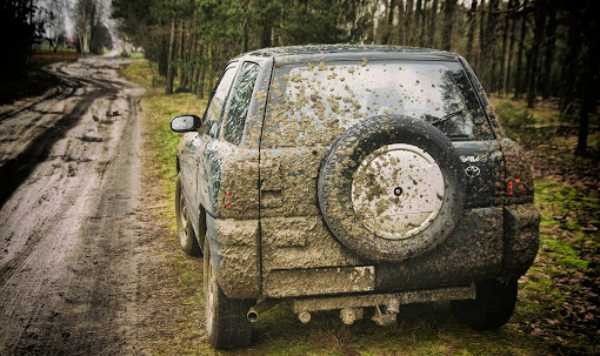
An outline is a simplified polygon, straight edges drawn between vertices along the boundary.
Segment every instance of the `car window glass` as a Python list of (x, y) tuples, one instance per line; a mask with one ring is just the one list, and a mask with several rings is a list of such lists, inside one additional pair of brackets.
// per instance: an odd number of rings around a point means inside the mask
[(407, 115), (429, 121), (453, 140), (487, 139), (491, 133), (484, 113), (462, 66), (455, 62), (429, 61), (362, 61), (326, 62), (285, 65), (276, 68), (270, 92), (262, 143), (268, 146), (294, 146), (327, 145), (349, 128), (361, 120), (378, 115)]
[(230, 102), (228, 105), (228, 112), (225, 117), (224, 128), (224, 137), (227, 141), (237, 145), (240, 143), (250, 102), (258, 73), (260, 67), (255, 63), (249, 62), (245, 62), (240, 72), (240, 74), (230, 96)]
[(219, 83), (215, 90), (205, 115), (205, 124), (209, 135), (215, 138), (218, 137), (220, 124), (223, 110), (231, 86), (235, 76), (237, 66), (233, 65), (227, 68), (223, 74)]

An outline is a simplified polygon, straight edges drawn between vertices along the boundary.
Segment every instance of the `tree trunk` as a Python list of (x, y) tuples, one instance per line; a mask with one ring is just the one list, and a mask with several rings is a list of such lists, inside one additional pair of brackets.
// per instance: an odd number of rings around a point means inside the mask
[(439, 6), (439, 0), (433, 0), (432, 2), (432, 6), (430, 18), (430, 29), (428, 39), (428, 46), (432, 48), (433, 48), (437, 47), (435, 41), (436, 33), (437, 19), (436, 19)]
[(263, 28), (262, 26), (261, 44), (261, 48), (265, 48), (273, 46), (272, 45), (272, 24), (270, 19), (264, 19)]
[(379, 2), (380, 1), (374, 1), (369, 13), (371, 22), (370, 21), (367, 43), (375, 43), (377, 34), (376, 31), (376, 26), (377, 22), (376, 19)]
[(248, 51), (249, 35), (249, 26), (247, 17), (244, 17), (242, 27), (242, 37), (241, 48), (241, 52), (244, 53)]
[(511, 22), (510, 31), (508, 50), (507, 59), (507, 66), (505, 76), (503, 80), (503, 92), (506, 94), (511, 86), (510, 81), (512, 77), (512, 66), (513, 58), (514, 46), (516, 39), (516, 28), (517, 20), (515, 15), (516, 11), (519, 7), (519, 0), (514, 0), (512, 10), (511, 8), (510, 14), (512, 18)]
[(405, 42), (404, 44), (409, 46), (413, 45), (414, 42), (412, 41), (413, 37), (412, 30), (412, 26), (413, 18), (412, 20), (413, 12), (413, 7), (414, 3), (413, 0), (407, 0), (406, 2), (405, 15)]
[(442, 39), (442, 49), (449, 51), (452, 49), (452, 38), (454, 22), (454, 16), (457, 0), (445, 0), (444, 21), (444, 31)]
[(158, 58), (158, 72), (161, 77), (166, 77), (168, 72), (168, 56), (169, 44), (167, 36), (163, 34), (161, 37)]
[(486, 27), (486, 36), (485, 34), (486, 42), (485, 60), (484, 62), (487, 67), (484, 78), (488, 90), (493, 91), (497, 89), (496, 81), (497, 53), (496, 35), (497, 27), (497, 19), (499, 3), (499, 0), (490, 0), (488, 7), (488, 11)]
[(387, 16), (387, 22), (384, 34), (383, 42), (384, 44), (388, 44), (390, 43), (391, 35), (393, 30), (393, 26), (395, 5), (395, 0), (390, 0), (388, 5)]
[[(485, 14), (486, 12), (486, 0), (482, 0), (480, 6), (479, 35), (479, 61), (480, 65), (483, 62), (486, 51), (486, 47), (487, 43), (485, 38), (486, 34), (485, 20), (486, 20)], [(479, 70), (480, 75), (484, 74), (483, 73), (483, 68), (480, 67)]]
[(413, 31), (416, 38), (415, 39), (414, 43), (420, 45), (418, 46), (422, 46), (421, 43), (421, 35), (420, 37), (421, 24), (423, 15), (422, 4), (422, 0), (417, 0), (416, 2), (415, 19), (415, 25)]
[(166, 94), (173, 94), (174, 77), (175, 73), (174, 58), (175, 43), (175, 39), (176, 25), (174, 16), (171, 20), (170, 29), (169, 46), (167, 66), (167, 73)]
[(472, 0), (470, 10), (468, 14), (468, 21), (469, 25), (467, 37), (466, 53), (468, 60), (472, 63), (474, 63), (474, 58), (473, 43), (475, 34), (476, 22), (477, 0)]
[(421, 15), (420, 37), (419, 46), (424, 48), (427, 44), (427, 25), (428, 21), (427, 14), (427, 7), (429, 0), (423, 0)]
[(575, 5), (572, 5), (567, 11), (567, 17), (566, 15), (568, 29), (567, 42), (567, 49), (561, 62), (562, 71), (561, 76), (561, 87), (560, 94), (561, 98), (559, 107), (563, 119), (570, 113), (574, 103), (576, 94), (576, 82), (574, 79), (577, 75), (579, 55), (582, 51), (582, 46), (581, 25), (578, 12), (579, 8)]
[(535, 26), (534, 35), (532, 46), (530, 50), (528, 68), (529, 66), (528, 83), (527, 104), (530, 109), (534, 107), (537, 94), (537, 82), (539, 58), (540, 46), (541, 41), (544, 39), (546, 0), (535, 0), (534, 25)]
[(548, 22), (546, 34), (545, 49), (543, 69), (542, 74), (541, 87), (542, 95), (544, 99), (548, 98), (551, 94), (553, 88), (552, 83), (552, 67), (554, 59), (557, 25), (558, 27), (555, 3), (551, 3), (548, 12)]
[(528, 0), (524, 0), (523, 5), (521, 12), (520, 36), (518, 52), (517, 53), (517, 66), (515, 75), (514, 88), (514, 99), (519, 99), (523, 91), (524, 85), (523, 56), (525, 48), (525, 43), (527, 31), (527, 26)]
[(579, 114), (579, 119), (578, 140), (575, 153), (578, 155), (583, 156), (588, 154), (589, 116), (590, 112), (594, 111), (596, 104), (598, 90), (595, 85), (600, 76), (600, 44), (597, 39), (597, 35), (600, 30), (600, 23), (597, 18), (598, 10), (596, 7), (597, 3), (590, 0), (585, 2), (585, 13), (581, 22), (585, 29), (585, 46), (586, 50), (583, 63), (584, 66), (581, 78), (583, 90), (582, 95), (582, 102)]
[(404, 0), (399, 0), (397, 5), (398, 9), (398, 13), (397, 34), (397, 43), (404, 45), (406, 44), (406, 34), (404, 25), (403, 21), (405, 13), (405, 7)]
[(180, 35), (178, 43), (178, 53), (177, 68), (179, 80), (179, 86), (180, 90), (186, 90), (188, 85), (188, 81), (186, 68), (188, 64), (185, 58), (186, 44), (186, 22), (181, 20), (180, 25)]
[[(502, 43), (501, 55), (500, 72), (500, 81), (501, 85), (502, 93), (504, 93), (506, 73), (506, 66), (508, 41), (509, 27), (509, 18), (511, 14), (510, 10), (512, 10), (514, 4), (514, 0), (509, 0), (507, 7), (507, 10), (504, 14), (504, 22), (502, 32), (503, 30)], [(500, 86), (496, 87), (499, 88)]]
[(201, 99), (203, 99), (205, 95), (205, 77), (207, 65), (207, 62), (205, 58), (205, 50), (204, 45), (201, 45), (200, 52), (200, 56), (201, 60), (199, 68), (198, 75), (196, 91), (196, 95)]

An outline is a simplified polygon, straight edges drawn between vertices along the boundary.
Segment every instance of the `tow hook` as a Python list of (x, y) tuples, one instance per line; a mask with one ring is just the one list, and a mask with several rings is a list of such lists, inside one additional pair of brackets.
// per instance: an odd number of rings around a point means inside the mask
[(382, 326), (386, 326), (394, 324), (396, 321), (397, 314), (399, 313), (399, 299), (392, 299), (385, 307), (385, 312), (381, 312), (381, 308), (379, 305), (375, 306), (375, 313), (371, 318), (377, 325)]

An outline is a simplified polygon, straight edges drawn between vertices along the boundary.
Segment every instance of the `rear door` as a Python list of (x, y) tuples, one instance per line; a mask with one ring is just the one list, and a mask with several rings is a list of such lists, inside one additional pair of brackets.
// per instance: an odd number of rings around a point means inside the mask
[(204, 169), (207, 191), (204, 193), (212, 210), (206, 210), (215, 217), (244, 219), (258, 216), (257, 202), (258, 198), (257, 182), (258, 178), (258, 147), (249, 147), (243, 140), (246, 129), (246, 122), (258, 76), (261, 70), (260, 65), (246, 60), (241, 66), (223, 110), (221, 129), (218, 135), (219, 139), (212, 140), (208, 143), (205, 154)]
[[(190, 206), (192, 210), (192, 216), (199, 216), (201, 206), (209, 213), (214, 212), (214, 207), (209, 198), (209, 188), (210, 180), (208, 176), (206, 167), (210, 157), (208, 148), (214, 141), (218, 140), (225, 105), (233, 83), (238, 67), (238, 63), (234, 62), (228, 65), (222, 75), (213, 93), (202, 120), (202, 126), (197, 133), (193, 133), (190, 141), (186, 144), (186, 148), (189, 152), (189, 156), (188, 161), (193, 164), (193, 168), (190, 173), (193, 178), (188, 181), (188, 189), (193, 192)], [(198, 219), (192, 219), (193, 226), (198, 232)]]
[(463, 164), (463, 173), (468, 176), (467, 207), (491, 205), (502, 165), (502, 155), (476, 91), (461, 64), (453, 61), (377, 60), (358, 60), (284, 64), (275, 66), (262, 133), (260, 167), (261, 177), (260, 200), (263, 258), (263, 272), (267, 281), (272, 271), (301, 268), (322, 268), (355, 265), (360, 262), (329, 233), (320, 216), (316, 192), (320, 165), (331, 144), (348, 129), (362, 120), (376, 115), (401, 114), (424, 119), (434, 124), (453, 141)]

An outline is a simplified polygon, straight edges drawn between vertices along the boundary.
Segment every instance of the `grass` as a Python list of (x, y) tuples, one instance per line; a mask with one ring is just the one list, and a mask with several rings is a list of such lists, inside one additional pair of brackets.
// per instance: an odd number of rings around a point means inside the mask
[[(255, 347), (233, 353), (243, 355), (436, 355), (444, 354), (461, 355), (534, 355), (555, 352), (599, 352), (584, 332), (563, 321), (564, 304), (579, 300), (576, 291), (583, 282), (577, 281), (573, 284), (560, 281), (574, 275), (584, 275), (592, 269), (588, 252), (597, 249), (598, 233), (589, 231), (589, 226), (598, 226), (597, 213), (600, 202), (597, 192), (591, 195), (581, 187), (573, 186), (554, 178), (541, 178), (536, 180), (536, 204), (542, 213), (541, 248), (534, 266), (520, 282), (520, 298), (515, 315), (509, 324), (497, 332), (477, 333), (457, 322), (452, 316), (447, 304), (410, 305), (403, 308), (397, 325), (381, 328), (366, 319), (350, 327), (342, 325), (335, 311), (316, 314), (309, 325), (301, 325), (286, 305), (279, 306), (263, 314), (257, 326), (257, 338)], [(164, 95), (161, 90), (153, 87), (156, 71), (146, 60), (139, 60), (124, 69), (123, 74), (146, 88), (147, 92), (142, 101), (144, 129), (147, 146), (154, 158), (152, 166), (145, 168), (161, 188), (165, 199), (172, 199), (174, 192), (175, 173), (174, 156), (179, 137), (169, 131), (169, 118), (180, 113), (201, 113), (206, 103), (189, 94)], [(203, 338), (198, 338), (199, 323), (196, 319), (197, 315), (190, 313), (188, 320), (179, 325), (178, 337), (152, 340), (154, 354), (214, 354)], [(202, 278), (197, 262), (175, 251), (170, 258), (179, 287), (189, 295), (181, 307), (197, 311), (203, 308)], [(169, 201), (168, 206), (158, 218), (168, 220), (170, 240), (174, 241), (175, 223), (173, 204)], [(551, 112), (524, 111), (521, 117), (534, 122), (553, 116)], [(518, 102), (512, 105), (520, 111), (523, 104)], [(176, 251), (177, 247), (174, 242), (167, 247)], [(512, 125), (516, 131), (519, 125)]]

